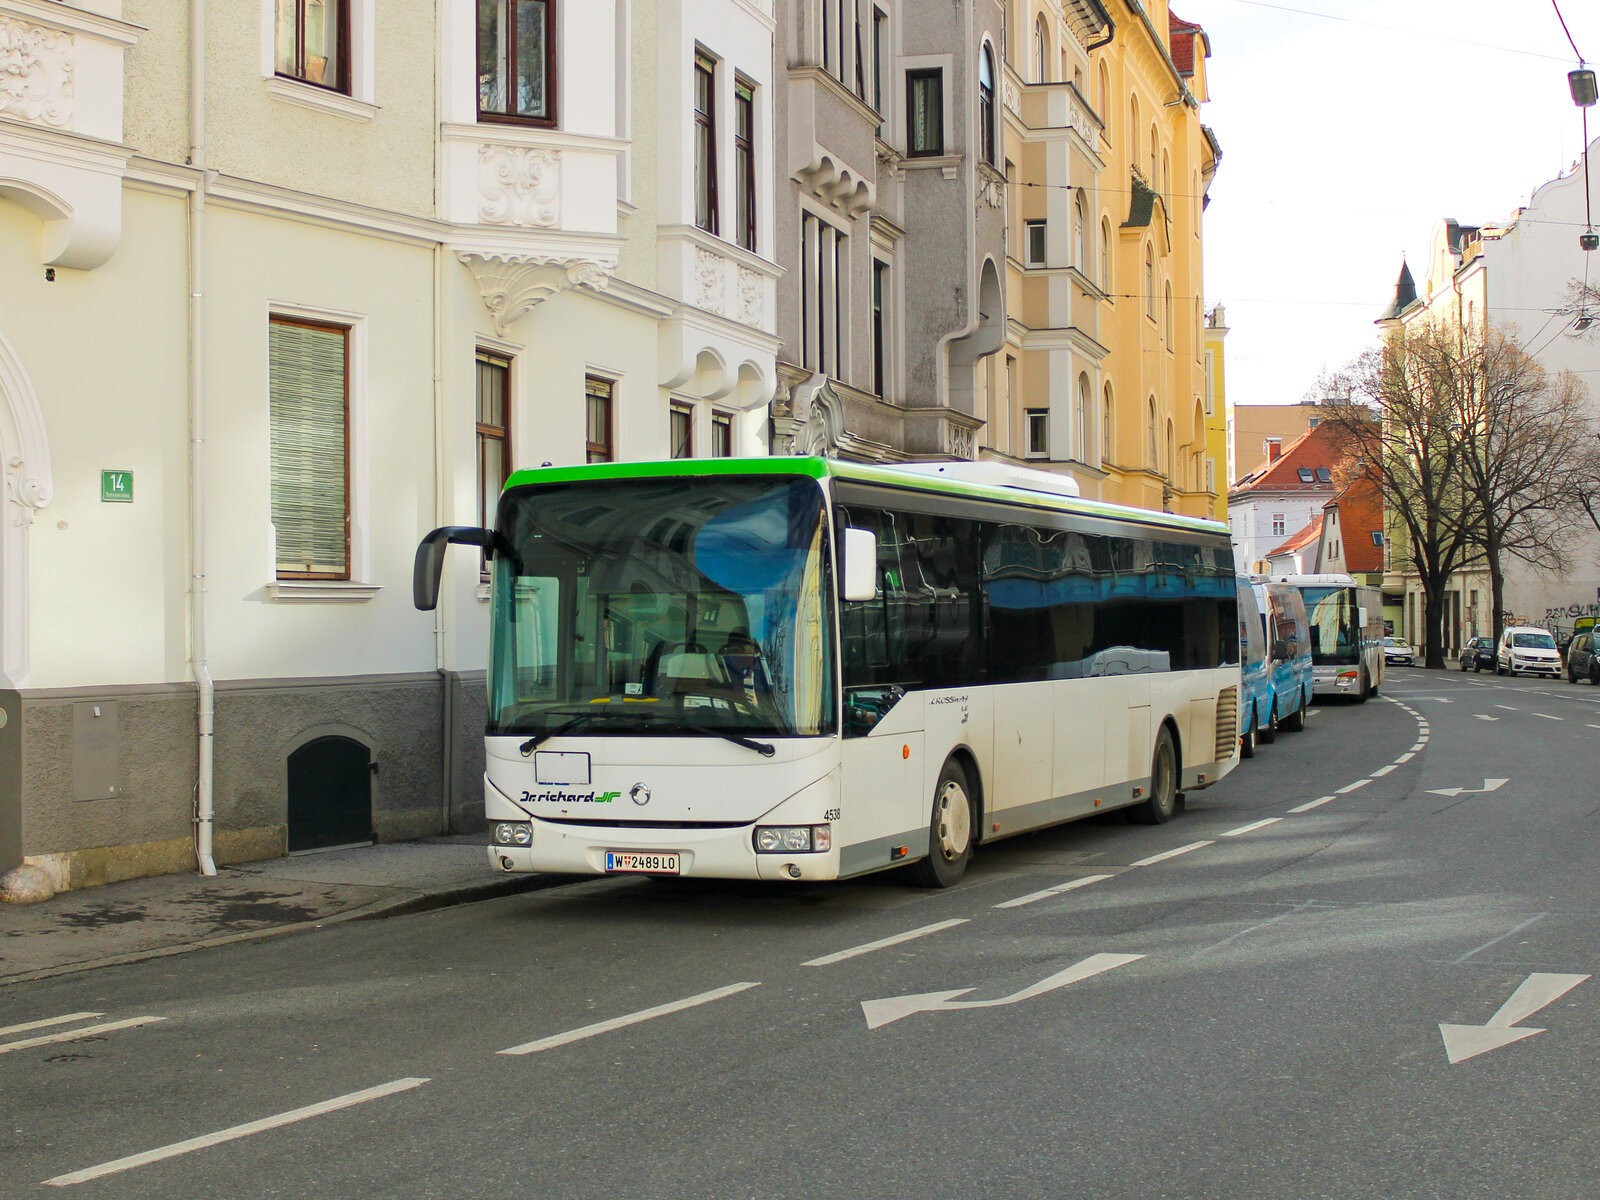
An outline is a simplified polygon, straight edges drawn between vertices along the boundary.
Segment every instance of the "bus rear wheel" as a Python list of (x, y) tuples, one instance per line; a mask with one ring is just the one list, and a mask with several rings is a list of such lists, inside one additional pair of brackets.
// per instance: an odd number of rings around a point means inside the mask
[(920, 886), (947, 888), (955, 885), (963, 876), (972, 856), (974, 822), (974, 807), (966, 774), (960, 763), (951, 758), (945, 764), (935, 789), (929, 832), (928, 856), (907, 868), (911, 877)]
[(1300, 702), (1295, 711), (1286, 716), (1281, 723), (1283, 729), (1292, 732), (1304, 731), (1306, 724), (1306, 714), (1309, 707), (1309, 697), (1302, 688)]
[(1279, 728), (1279, 721), (1276, 706), (1276, 700), (1274, 700), (1269, 713), (1267, 724), (1258, 730), (1258, 740), (1263, 744), (1271, 745), (1276, 741)]
[(1169, 729), (1164, 724), (1158, 735), (1153, 755), (1149, 795), (1143, 803), (1129, 809), (1130, 819), (1140, 824), (1162, 824), (1170, 820), (1176, 812), (1178, 803), (1178, 768), (1176, 748)]

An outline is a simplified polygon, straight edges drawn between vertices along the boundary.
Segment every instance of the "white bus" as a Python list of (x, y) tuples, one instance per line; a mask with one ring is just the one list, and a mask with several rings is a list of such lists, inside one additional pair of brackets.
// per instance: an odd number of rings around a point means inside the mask
[(1328, 573), (1274, 576), (1273, 581), (1294, 584), (1302, 594), (1312, 630), (1312, 669), (1314, 694), (1353, 696), (1361, 702), (1378, 693), (1386, 674), (1383, 640), (1382, 595), (1380, 588), (1361, 584), (1347, 574)]
[(506, 484), (494, 529), (436, 529), (419, 547), (414, 591), (418, 608), (434, 606), (447, 542), (485, 546), (493, 563), (485, 793), (494, 870), (828, 881), (908, 864), (919, 883), (946, 887), (960, 879), (976, 844), (1121, 807), (1150, 823), (1171, 819), (1183, 791), (1212, 785), (1238, 763), (1239, 647), (1233, 557), (1224, 525), (1074, 499), (1059, 476), (983, 463), (876, 468), (808, 457), (614, 464), (518, 471)]

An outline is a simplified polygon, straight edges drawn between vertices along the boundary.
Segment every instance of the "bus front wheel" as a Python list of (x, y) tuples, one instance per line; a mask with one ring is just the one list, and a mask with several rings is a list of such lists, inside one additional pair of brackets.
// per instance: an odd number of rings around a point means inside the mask
[(945, 888), (955, 885), (962, 877), (971, 858), (974, 824), (974, 807), (966, 774), (960, 763), (951, 758), (945, 764), (935, 789), (929, 832), (928, 856), (909, 868), (912, 879), (922, 886)]
[(1153, 756), (1149, 795), (1145, 801), (1129, 810), (1130, 819), (1142, 824), (1160, 824), (1169, 821), (1176, 812), (1178, 801), (1178, 770), (1176, 749), (1169, 729), (1163, 724), (1158, 735)]

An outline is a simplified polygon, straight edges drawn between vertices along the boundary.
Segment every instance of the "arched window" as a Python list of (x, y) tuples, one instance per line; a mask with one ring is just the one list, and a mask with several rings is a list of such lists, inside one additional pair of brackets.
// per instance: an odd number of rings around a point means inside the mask
[(1101, 460), (1103, 464), (1113, 461), (1113, 436), (1114, 424), (1113, 417), (1114, 411), (1113, 392), (1111, 384), (1107, 382), (1103, 388), (1101, 443)]
[(1172, 287), (1170, 281), (1164, 285), (1164, 330), (1163, 335), (1168, 351), (1174, 350), (1173, 299)]
[(980, 147), (982, 160), (992, 165), (996, 164), (996, 144), (994, 86), (994, 68), (991, 48), (985, 43), (981, 54), (979, 72), (979, 99)]
[(1089, 406), (1090, 400), (1090, 385), (1087, 373), (1080, 373), (1078, 383), (1075, 419), (1074, 440), (1075, 452), (1081, 461), (1087, 462), (1091, 461), (1090, 448)]
[(1145, 279), (1144, 279), (1147, 316), (1153, 320), (1156, 316), (1156, 301), (1153, 247), (1147, 244), (1145, 248)]
[(1161, 192), (1170, 208), (1172, 198), (1171, 191), (1170, 160), (1167, 152), (1163, 150), (1161, 158)]
[(1151, 469), (1158, 469), (1158, 463), (1157, 422), (1155, 397), (1152, 395), (1147, 398), (1147, 463)]
[(1089, 266), (1085, 233), (1086, 212), (1083, 193), (1080, 189), (1075, 195), (1073, 215), (1073, 243), (1074, 265), (1087, 275)]
[(1042, 15), (1036, 19), (1034, 27), (1033, 62), (1033, 83), (1047, 83), (1047, 68), (1049, 60), (1049, 40), (1047, 23)]
[(1109, 218), (1103, 218), (1100, 231), (1099, 252), (1099, 275), (1101, 288), (1107, 292), (1111, 291), (1112, 281), (1111, 228)]
[(1099, 114), (1106, 114), (1109, 110), (1110, 93), (1109, 74), (1107, 64), (1103, 60), (1099, 65), (1097, 78), (1098, 84), (1097, 99)]
[(1166, 450), (1165, 473), (1172, 482), (1176, 483), (1174, 426), (1170, 417), (1166, 423)]
[(1150, 128), (1150, 162), (1149, 185), (1152, 189), (1158, 187), (1158, 179), (1157, 170), (1159, 150), (1159, 136), (1157, 127), (1153, 122)]

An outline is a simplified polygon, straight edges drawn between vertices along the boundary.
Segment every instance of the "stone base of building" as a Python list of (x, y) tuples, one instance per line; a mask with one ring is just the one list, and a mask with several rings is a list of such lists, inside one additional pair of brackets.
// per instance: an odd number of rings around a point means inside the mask
[[(483, 674), (431, 673), (351, 678), (219, 681), (215, 694), (213, 858), (221, 866), (334, 845), (400, 841), (483, 829)], [(33, 867), (58, 892), (145, 876), (197, 870), (194, 839), (197, 700), (194, 684), (0, 692), (0, 874), (22, 865)]]

